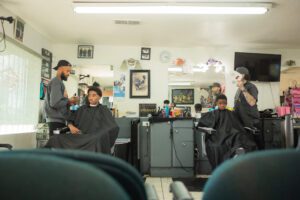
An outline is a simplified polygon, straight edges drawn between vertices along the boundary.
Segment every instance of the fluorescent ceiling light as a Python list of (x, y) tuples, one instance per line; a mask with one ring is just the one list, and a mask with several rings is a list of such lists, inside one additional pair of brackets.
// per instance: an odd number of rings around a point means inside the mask
[(167, 71), (172, 72), (181, 72), (184, 70), (180, 67), (171, 67), (167, 69), (169, 70)]
[(192, 84), (189, 82), (172, 82), (174, 83), (170, 83), (167, 85), (172, 86), (188, 86)]
[(265, 14), (272, 5), (271, 3), (172, 3), (109, 3), (92, 3), (74, 2), (74, 12), (81, 14), (223, 14)]

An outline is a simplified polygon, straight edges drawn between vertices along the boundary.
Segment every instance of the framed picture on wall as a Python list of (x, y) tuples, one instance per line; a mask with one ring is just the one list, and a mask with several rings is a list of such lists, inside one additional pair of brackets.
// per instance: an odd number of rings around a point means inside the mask
[(15, 20), (14, 27), (14, 38), (19, 41), (22, 42), (23, 42), (24, 33), (25, 23), (23, 20), (17, 17)]
[(151, 48), (147, 48), (143, 47), (141, 49), (141, 60), (150, 60), (151, 56)]
[(154, 115), (156, 112), (156, 104), (139, 104), (139, 117), (147, 117), (149, 114)]
[(172, 102), (176, 104), (194, 104), (194, 89), (172, 89)]
[(77, 57), (80, 58), (92, 59), (93, 58), (94, 50), (94, 46), (92, 45), (78, 45), (78, 48)]
[(150, 98), (150, 70), (130, 70), (130, 98)]

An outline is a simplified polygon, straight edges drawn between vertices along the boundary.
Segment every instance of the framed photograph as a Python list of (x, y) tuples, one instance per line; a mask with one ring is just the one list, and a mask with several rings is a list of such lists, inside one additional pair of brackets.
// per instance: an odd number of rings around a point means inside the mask
[(141, 60), (150, 60), (151, 56), (151, 48), (147, 48), (143, 47), (141, 49)]
[(93, 58), (94, 50), (94, 46), (92, 45), (78, 45), (78, 48), (77, 57), (80, 58), (92, 59)]
[(47, 60), (43, 59), (42, 60), (42, 64), (41, 73), (41, 77), (47, 79), (51, 79), (51, 69), (52, 71), (51, 66), (51, 62)]
[(172, 89), (172, 102), (178, 104), (194, 104), (194, 89)]
[(130, 98), (150, 98), (150, 70), (130, 70)]
[(148, 117), (149, 114), (153, 115), (151, 116), (155, 115), (156, 111), (156, 104), (139, 104), (139, 117)]
[(14, 38), (19, 41), (22, 42), (23, 42), (24, 32), (25, 23), (22, 19), (18, 18), (15, 19), (14, 28)]

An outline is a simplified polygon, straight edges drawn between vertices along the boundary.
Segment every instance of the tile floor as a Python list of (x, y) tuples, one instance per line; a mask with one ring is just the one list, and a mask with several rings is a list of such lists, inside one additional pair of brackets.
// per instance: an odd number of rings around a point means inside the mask
[[(168, 177), (147, 177), (146, 180), (147, 183), (152, 184), (155, 188), (159, 198), (159, 200), (172, 200), (172, 193), (169, 192), (169, 186), (172, 181), (172, 178)], [(190, 192), (191, 196), (192, 195), (195, 200), (201, 200), (202, 198), (203, 192)]]

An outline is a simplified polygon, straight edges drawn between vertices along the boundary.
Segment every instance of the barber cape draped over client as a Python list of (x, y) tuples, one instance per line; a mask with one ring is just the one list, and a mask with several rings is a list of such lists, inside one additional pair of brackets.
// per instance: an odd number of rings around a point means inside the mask
[(100, 105), (99, 101), (102, 96), (101, 90), (97, 87), (91, 86), (88, 91), (88, 104), (82, 106), (75, 112), (70, 114), (68, 121), (68, 126), (72, 134), (64, 134), (56, 135), (52, 136), (46, 146), (47, 147), (63, 148), (74, 149), (79, 149), (105, 153), (110, 154), (111, 152), (111, 148), (114, 144), (118, 136), (119, 128), (107, 107)]
[(209, 161), (213, 169), (214, 169), (220, 164), (227, 159), (234, 157), (241, 149), (245, 152), (249, 152), (256, 149), (256, 145), (252, 139), (245, 130), (244, 128), (237, 118), (234, 112), (226, 109), (227, 103), (227, 99), (225, 95), (222, 94), (216, 97), (216, 104), (218, 107), (218, 109), (203, 114), (198, 123), (198, 127), (208, 127), (216, 130), (211, 134), (206, 134), (205, 145), (206, 143), (206, 150)]

